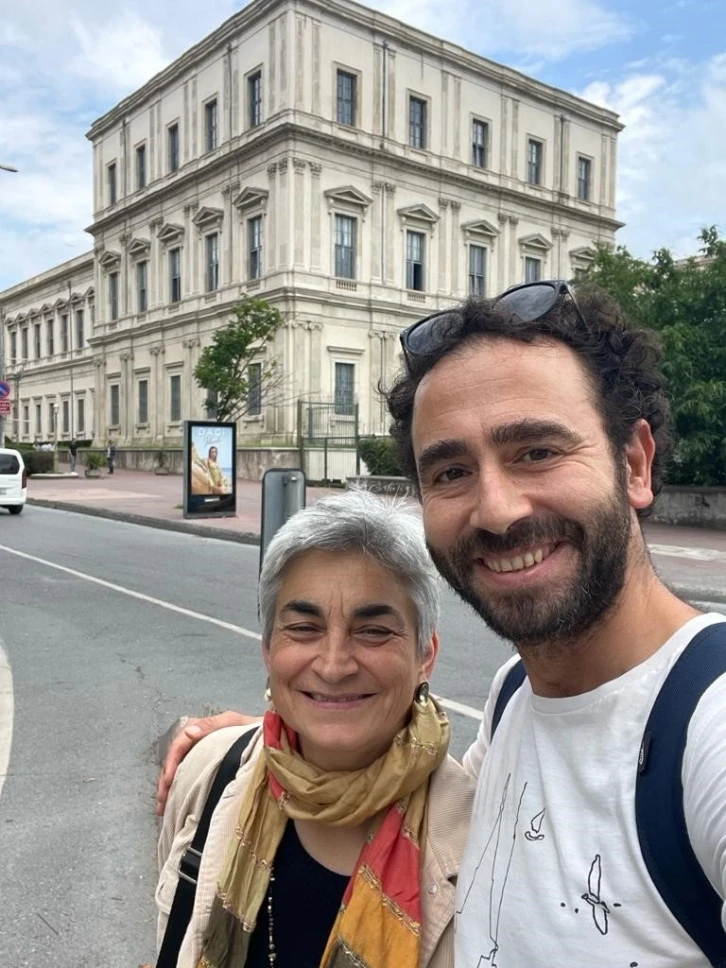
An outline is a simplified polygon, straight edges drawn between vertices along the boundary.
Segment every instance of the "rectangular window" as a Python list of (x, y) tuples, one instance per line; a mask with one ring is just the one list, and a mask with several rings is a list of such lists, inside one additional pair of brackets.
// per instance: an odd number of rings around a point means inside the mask
[(177, 122), (167, 129), (168, 170), (171, 174), (179, 169), (179, 126)]
[(357, 218), (343, 215), (335, 215), (335, 276), (339, 278), (356, 279), (356, 252)]
[(207, 153), (217, 148), (218, 142), (218, 124), (217, 101), (216, 99), (209, 102), (205, 105), (205, 145)]
[(42, 355), (41, 342), (41, 324), (34, 324), (34, 359), (41, 359)]
[(248, 77), (248, 95), (249, 117), (249, 127), (253, 128), (262, 124), (262, 73), (259, 71)]
[(90, 301), (89, 306), (89, 310), (91, 327), (95, 326), (95, 303)]
[(17, 332), (13, 331), (10, 335), (10, 356), (12, 364), (15, 365), (17, 362)]
[(543, 146), (540, 141), (533, 139), (529, 139), (527, 153), (527, 181), (531, 184), (540, 185), (542, 180), (542, 166)]
[(62, 431), (64, 434), (68, 434), (70, 430), (70, 401), (65, 398), (62, 402)]
[(42, 413), (41, 404), (36, 404), (35, 409), (35, 433), (40, 436), (42, 433)]
[(108, 165), (107, 170), (107, 190), (108, 204), (113, 206), (117, 201), (117, 167), (115, 162)]
[(110, 426), (118, 426), (120, 419), (120, 388), (118, 384), (111, 384), (109, 388), (110, 396), (110, 409), (109, 422)]
[(136, 271), (137, 279), (137, 312), (140, 314), (146, 312), (148, 307), (148, 261), (141, 261), (137, 263)]
[(253, 416), (260, 415), (262, 408), (261, 398), (262, 396), (262, 362), (249, 363), (248, 370), (247, 409), (247, 414)]
[(219, 238), (218, 233), (214, 233), (207, 236), (205, 241), (206, 255), (206, 292), (212, 292), (218, 289), (219, 279)]
[(80, 436), (85, 433), (85, 402), (84, 398), (78, 398), (76, 404), (77, 408), (76, 433)]
[(352, 416), (355, 412), (355, 398), (354, 391), (355, 365), (351, 363), (341, 363), (335, 362), (334, 410), (335, 414), (340, 415)]
[(423, 233), (412, 231), (407, 231), (406, 244), (406, 288), (410, 290), (423, 291), (425, 287), (424, 270), (425, 237)]
[(75, 317), (75, 346), (78, 351), (83, 348), (85, 340), (84, 329), (84, 310), (76, 310)]
[(147, 182), (146, 161), (146, 145), (141, 145), (136, 148), (136, 186), (138, 191), (146, 187)]
[(469, 250), (469, 293), (473, 296), (485, 296), (486, 261), (486, 249), (482, 246), (474, 245), (470, 245)]
[(67, 314), (63, 314), (60, 319), (61, 325), (61, 352), (65, 354), (69, 352), (69, 318)]
[(22, 432), (24, 437), (29, 437), (30, 433), (30, 419), (29, 414), (30, 410), (29, 405), (25, 404), (23, 406), (23, 425)]
[(22, 360), (27, 361), (29, 357), (29, 350), (28, 327), (24, 327), (21, 332), (21, 344)]
[(473, 166), (481, 168), (486, 168), (488, 159), (488, 140), (489, 126), (484, 122), (478, 120), (474, 120), (472, 126), (472, 162)]
[(172, 375), (170, 378), (170, 422), (181, 422), (181, 375)]
[(181, 299), (181, 250), (177, 248), (170, 250), (169, 255), (170, 293), (170, 303), (178, 303)]
[(337, 110), (336, 115), (338, 123), (351, 126), (356, 126), (356, 110), (357, 76), (341, 70), (337, 70)]
[(577, 169), (578, 173), (578, 199), (586, 201), (590, 201), (591, 195), (592, 169), (592, 160), (578, 155)]
[(410, 97), (409, 102), (409, 143), (412, 147), (423, 149), (427, 148), (427, 102), (419, 98), (414, 97)]
[(119, 276), (118, 272), (109, 273), (108, 280), (109, 316), (110, 321), (116, 321), (119, 317)]
[(54, 357), (54, 321), (50, 318), (46, 323), (46, 327), (47, 357)]
[(49, 435), (54, 436), (56, 432), (56, 415), (55, 406), (51, 401), (48, 405), (48, 417)]
[(531, 257), (525, 257), (525, 282), (529, 283), (539, 281), (541, 278), (542, 263), (539, 258)]
[(143, 379), (138, 381), (138, 412), (137, 419), (139, 424), (148, 424), (148, 380)]
[(248, 220), (248, 238), (249, 254), (248, 277), (250, 280), (261, 278), (263, 274), (263, 223), (262, 216), (258, 216)]

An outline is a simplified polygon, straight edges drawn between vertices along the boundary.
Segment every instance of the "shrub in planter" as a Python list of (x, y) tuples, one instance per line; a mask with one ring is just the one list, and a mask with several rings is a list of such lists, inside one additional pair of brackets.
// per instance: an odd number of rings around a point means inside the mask
[(55, 469), (55, 453), (48, 451), (33, 451), (23, 452), (23, 458), (29, 478), (35, 474), (52, 473)]
[(358, 454), (365, 463), (371, 476), (402, 476), (402, 472), (395, 458), (394, 440), (388, 436), (366, 437), (360, 439), (358, 443)]
[(106, 466), (106, 460), (102, 454), (94, 451), (91, 451), (84, 454), (83, 457), (86, 469), (91, 470), (98, 470)]

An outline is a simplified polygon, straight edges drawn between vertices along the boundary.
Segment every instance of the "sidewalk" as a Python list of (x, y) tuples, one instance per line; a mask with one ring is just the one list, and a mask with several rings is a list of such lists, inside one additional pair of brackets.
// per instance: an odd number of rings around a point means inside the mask
[[(249, 543), (259, 543), (261, 510), (261, 482), (238, 480), (237, 501), (237, 517), (231, 518), (184, 520), (182, 513), (182, 477), (177, 475), (159, 476), (148, 472), (117, 470), (112, 476), (103, 471), (100, 479), (75, 478), (55, 479), (31, 478), (28, 487), (29, 503), (131, 522), (148, 526)], [(646, 523), (645, 532), (657, 568), (662, 578), (681, 594), (692, 599), (726, 603), (726, 532)], [(330, 489), (308, 487), (306, 500), (310, 503), (329, 493)]]

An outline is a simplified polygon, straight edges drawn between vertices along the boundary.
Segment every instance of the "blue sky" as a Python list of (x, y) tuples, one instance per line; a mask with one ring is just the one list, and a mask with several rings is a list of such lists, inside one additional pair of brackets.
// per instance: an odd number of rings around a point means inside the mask
[[(710, 223), (726, 228), (726, 5), (717, 0), (456, 0), (372, 0), (371, 6), (618, 111), (627, 127), (619, 139), (618, 216), (627, 223), (617, 238), (644, 258), (664, 244), (681, 256), (696, 251), (699, 227)], [(153, 4), (130, 0), (121, 5), (104, 0), (0, 0), (0, 164), (16, 165), (20, 174), (0, 173), (0, 290), (91, 248), (91, 239), (83, 230), (91, 221), (91, 150), (84, 136), (92, 121), (243, 5), (231, 0), (154, 0)]]

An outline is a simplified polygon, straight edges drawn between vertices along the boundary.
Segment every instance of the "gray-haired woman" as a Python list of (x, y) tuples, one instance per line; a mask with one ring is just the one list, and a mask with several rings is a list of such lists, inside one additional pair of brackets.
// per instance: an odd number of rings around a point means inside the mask
[[(364, 963), (370, 968), (452, 968), (455, 881), (471, 812), (472, 782), (447, 753), (449, 729), (445, 715), (428, 694), (428, 681), (437, 656), (438, 577), (427, 555), (418, 513), (410, 506), (359, 491), (326, 498), (298, 513), (280, 530), (268, 548), (260, 580), (259, 601), (270, 707), (214, 814), (201, 862), (194, 912), (178, 958), (178, 968), (287, 968), (352, 968)], [(198, 744), (180, 766), (168, 800), (159, 847), (161, 873), (157, 894), (160, 940), (177, 884), (179, 860), (190, 843), (218, 763), (244, 728), (221, 729)]]

